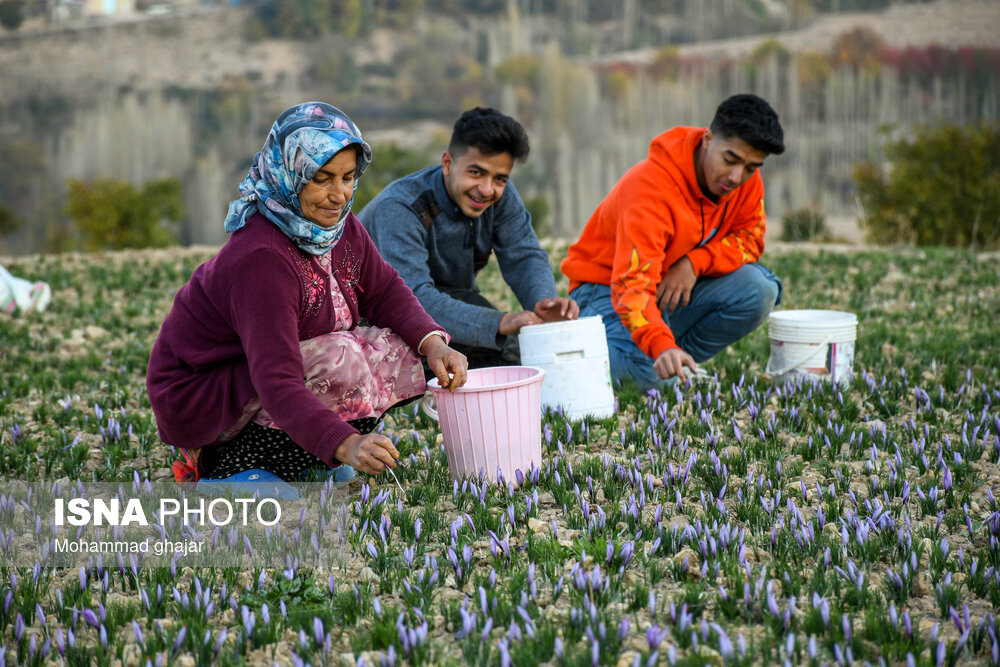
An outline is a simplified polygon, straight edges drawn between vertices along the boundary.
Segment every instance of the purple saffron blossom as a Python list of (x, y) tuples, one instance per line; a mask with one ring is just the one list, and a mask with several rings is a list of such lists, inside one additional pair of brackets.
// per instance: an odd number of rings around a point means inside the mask
[(175, 640), (172, 653), (176, 653), (180, 648), (183, 643), (186, 636), (187, 628), (186, 626), (182, 626)]

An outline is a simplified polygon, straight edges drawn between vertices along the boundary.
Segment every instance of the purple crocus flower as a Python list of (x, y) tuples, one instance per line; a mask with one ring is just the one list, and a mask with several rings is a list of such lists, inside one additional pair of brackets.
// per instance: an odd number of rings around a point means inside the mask
[(176, 653), (180, 648), (183, 643), (186, 636), (187, 628), (186, 626), (182, 626), (177, 636), (173, 646), (173, 653)]
[(224, 628), (219, 634), (214, 645), (213, 655), (217, 655), (221, 649), (227, 638), (228, 634), (228, 629)]
[(648, 646), (651, 651), (656, 650), (665, 637), (667, 630), (661, 631), (658, 625), (654, 624), (647, 629), (645, 636)]
[(139, 644), (143, 644), (144, 640), (142, 631), (137, 621), (133, 620), (132, 623), (134, 633), (136, 640)]

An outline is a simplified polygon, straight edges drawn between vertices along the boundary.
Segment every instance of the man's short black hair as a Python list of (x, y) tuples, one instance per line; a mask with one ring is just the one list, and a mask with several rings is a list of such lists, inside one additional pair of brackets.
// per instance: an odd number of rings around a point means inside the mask
[(719, 106), (710, 127), (713, 134), (723, 139), (739, 138), (755, 149), (765, 153), (779, 155), (784, 152), (783, 131), (776, 113), (766, 101), (754, 94), (737, 94), (726, 99)]
[(514, 119), (492, 108), (477, 107), (463, 113), (455, 123), (448, 150), (454, 158), (463, 154), (471, 147), (476, 147), (482, 154), (490, 156), (505, 152), (510, 154), (516, 161), (523, 162), (530, 151), (528, 135), (522, 125)]

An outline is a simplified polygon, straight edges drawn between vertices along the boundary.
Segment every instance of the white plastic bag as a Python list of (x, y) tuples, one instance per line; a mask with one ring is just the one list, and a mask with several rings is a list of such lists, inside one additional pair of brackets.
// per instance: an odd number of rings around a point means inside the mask
[(52, 295), (51, 288), (47, 283), (41, 282), (32, 283), (26, 280), (13, 276), (4, 267), (0, 265), (0, 313), (13, 314), (18, 312), (27, 313), (32, 311), (43, 312), (50, 303)]

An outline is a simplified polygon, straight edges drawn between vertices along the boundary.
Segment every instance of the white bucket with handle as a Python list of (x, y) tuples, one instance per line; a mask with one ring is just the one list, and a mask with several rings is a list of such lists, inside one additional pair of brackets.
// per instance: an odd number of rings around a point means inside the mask
[(852, 313), (828, 310), (790, 310), (771, 313), (769, 319), (770, 357), (765, 371), (771, 374), (775, 383), (785, 382), (804, 376), (827, 379), (836, 384), (847, 384), (851, 380), (857, 333), (857, 316)]
[(551, 407), (562, 406), (563, 413), (571, 419), (579, 419), (588, 414), (602, 419), (615, 413), (615, 401), (611, 381), (609, 355), (604, 324), (600, 316), (592, 316), (574, 320), (541, 324), (524, 327), (519, 332), (521, 364), (545, 369), (546, 375), (541, 394), (542, 405)]

